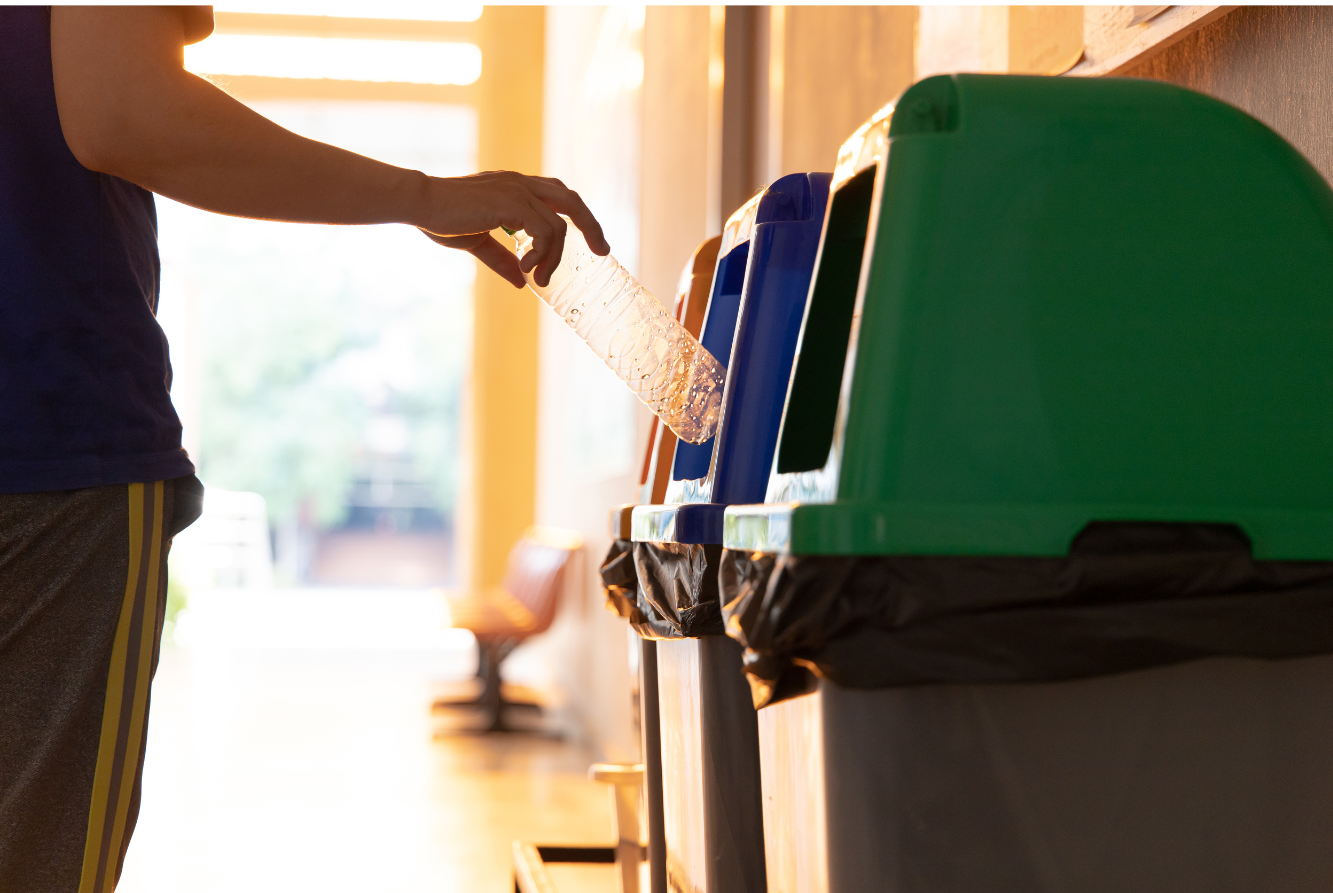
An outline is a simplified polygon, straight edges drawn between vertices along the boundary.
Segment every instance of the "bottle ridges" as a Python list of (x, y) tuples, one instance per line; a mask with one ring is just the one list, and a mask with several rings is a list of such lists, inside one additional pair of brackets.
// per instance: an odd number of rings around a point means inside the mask
[[(528, 283), (661, 420), (686, 442), (701, 443), (713, 436), (717, 427), (726, 370), (613, 256), (595, 256), (574, 228), (569, 228), (561, 262), (547, 287), (538, 287), (529, 275)], [(522, 240), (520, 246), (520, 257), (531, 241)]]

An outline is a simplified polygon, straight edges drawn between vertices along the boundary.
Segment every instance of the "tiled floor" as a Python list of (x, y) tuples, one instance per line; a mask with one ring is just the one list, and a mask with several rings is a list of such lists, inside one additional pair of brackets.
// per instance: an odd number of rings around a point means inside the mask
[[(141, 818), (125, 866), (119, 893), (205, 893), (454, 891), (473, 893), (510, 891), (510, 842), (517, 837), (545, 843), (608, 843), (613, 833), (605, 788), (585, 780), (590, 755), (577, 744), (526, 736), (435, 738), (429, 705), (434, 682), (468, 675), (471, 650), (467, 638), (440, 634), (428, 592), (276, 593), (198, 597), (180, 632), (185, 645), (167, 645), (155, 684)], [(601, 893), (615, 889), (610, 870), (564, 870), (557, 878), (562, 893)]]

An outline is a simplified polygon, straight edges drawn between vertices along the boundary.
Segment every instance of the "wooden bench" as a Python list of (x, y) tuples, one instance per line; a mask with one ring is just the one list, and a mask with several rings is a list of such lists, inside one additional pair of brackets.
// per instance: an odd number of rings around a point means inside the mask
[(500, 667), (513, 649), (527, 639), (548, 629), (556, 616), (565, 571), (573, 555), (582, 548), (581, 538), (575, 532), (553, 528), (534, 527), (528, 529), (510, 552), (505, 576), (500, 586), (487, 591), (445, 596), (448, 614), (444, 625), (471, 631), (476, 638), (478, 649), (477, 677), (481, 684), (480, 696), (466, 701), (438, 700), (433, 707), (478, 706), (484, 711), (485, 723), (480, 731), (507, 731), (505, 708), (511, 706), (532, 706), (506, 701), (502, 694)]

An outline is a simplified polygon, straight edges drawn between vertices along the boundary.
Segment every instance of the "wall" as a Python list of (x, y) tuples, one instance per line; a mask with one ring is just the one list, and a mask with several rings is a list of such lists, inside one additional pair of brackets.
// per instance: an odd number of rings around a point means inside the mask
[(1241, 7), (1186, 37), (1151, 60), (1123, 71), (1126, 76), (1152, 78), (1185, 86), (1233, 104), (1267, 124), (1298, 148), (1327, 180), (1333, 180), (1333, 8), (1325, 6)]
[(665, 300), (673, 295), (684, 261), (707, 235), (707, 204), (709, 197), (709, 74), (710, 8), (654, 6), (646, 10), (643, 44), (644, 64), (641, 175), (640, 237), (641, 281), (654, 294)]
[(641, 229), (642, 281), (656, 295), (671, 295), (685, 260), (701, 240), (720, 231), (722, 221), (755, 190), (787, 173), (831, 169), (841, 143), (868, 117), (912, 83), (917, 7), (717, 7), (649, 6), (644, 33), (643, 131)]
[(781, 137), (774, 176), (796, 172), (831, 170), (839, 148), (849, 135), (883, 105), (893, 100), (913, 82), (917, 7), (831, 7), (795, 6), (773, 9), (772, 39), (781, 43), (782, 60), (770, 75), (770, 88), (782, 111), (770, 125), (774, 137)]

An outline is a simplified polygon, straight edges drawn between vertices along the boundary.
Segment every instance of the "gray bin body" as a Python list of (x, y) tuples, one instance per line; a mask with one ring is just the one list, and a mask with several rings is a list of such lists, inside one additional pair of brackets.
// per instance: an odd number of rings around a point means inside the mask
[(1281, 661), (1218, 659), (1080, 681), (1026, 685), (949, 685), (858, 691), (823, 682), (818, 692), (759, 711), (769, 891), (784, 893), (971, 893), (978, 890), (1035, 893), (1310, 893), (1333, 890), (1333, 656)]
[(765, 889), (762, 816), (757, 717), (742, 670), (740, 645), (723, 636), (707, 636), (696, 639), (660, 640), (656, 642), (667, 878), (668, 888), (681, 893), (760, 893)]

